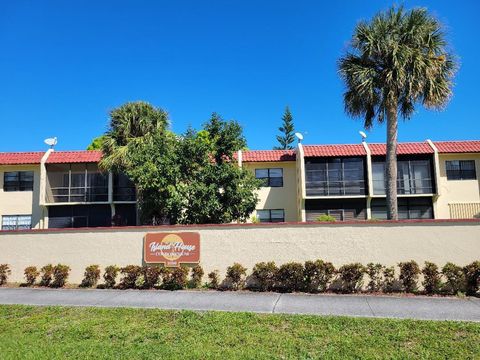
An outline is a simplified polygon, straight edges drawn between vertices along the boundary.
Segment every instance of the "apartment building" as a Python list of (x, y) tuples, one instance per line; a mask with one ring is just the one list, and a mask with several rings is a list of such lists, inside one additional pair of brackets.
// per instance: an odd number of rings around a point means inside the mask
[[(327, 214), (341, 221), (349, 221), (386, 218), (385, 182), (385, 144), (369, 144), (364, 142), (360, 144), (340, 145), (298, 145), (295, 150), (261, 150), (239, 151), (237, 155), (238, 165), (250, 170), (264, 183), (258, 193), (259, 201), (254, 215), (260, 222), (314, 221), (323, 214)], [(135, 187), (123, 174), (101, 173), (97, 167), (102, 154), (97, 151), (57, 151), (49, 150), (45, 152), (0, 153), (0, 222), (2, 230), (37, 228), (55, 228), (136, 225), (138, 221)], [(480, 168), (480, 141), (461, 141), (433, 142), (429, 140), (424, 142), (400, 143), (397, 150), (398, 172), (398, 209), (400, 219), (439, 219), (480, 217), (480, 182), (476, 170)]]

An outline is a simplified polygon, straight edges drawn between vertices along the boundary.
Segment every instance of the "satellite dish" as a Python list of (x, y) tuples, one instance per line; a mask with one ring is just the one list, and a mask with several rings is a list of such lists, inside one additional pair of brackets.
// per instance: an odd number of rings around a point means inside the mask
[(364, 142), (367, 137), (366, 133), (362, 131), (359, 131), (359, 135), (360, 134), (362, 138), (362, 142)]
[(53, 149), (53, 148), (57, 143), (57, 137), (53, 137), (55, 138), (48, 138), (44, 140), (44, 143), (48, 145)]
[(302, 141), (304, 137), (303, 136), (301, 133), (297, 132), (296, 131), (295, 135), (298, 139), (300, 143)]

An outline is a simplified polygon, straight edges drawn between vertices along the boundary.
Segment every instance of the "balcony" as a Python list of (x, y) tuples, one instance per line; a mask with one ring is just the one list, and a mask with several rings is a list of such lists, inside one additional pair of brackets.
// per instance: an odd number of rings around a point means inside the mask
[(315, 159), (307, 162), (305, 166), (306, 174), (306, 196), (363, 196), (367, 193), (365, 188), (363, 158), (330, 158), (328, 159)]
[[(430, 194), (434, 194), (434, 183), (431, 174), (431, 164), (429, 160), (405, 160), (397, 162), (397, 195), (409, 195)], [(386, 195), (386, 187), (385, 164), (384, 162), (373, 162), (373, 176), (372, 180), (373, 184), (373, 195)]]
[(47, 166), (47, 180), (45, 196), (45, 200), (47, 204), (73, 203), (107, 203), (113, 200), (113, 202), (136, 202), (136, 194), (135, 187), (125, 175), (121, 174), (117, 174), (113, 175), (113, 189), (109, 189), (109, 174), (100, 172), (95, 164), (56, 164)]

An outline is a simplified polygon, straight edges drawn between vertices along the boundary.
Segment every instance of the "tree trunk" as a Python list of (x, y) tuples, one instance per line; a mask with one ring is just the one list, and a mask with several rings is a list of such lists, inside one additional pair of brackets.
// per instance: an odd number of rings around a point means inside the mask
[(398, 220), (397, 191), (397, 127), (398, 123), (397, 118), (397, 107), (396, 104), (388, 107), (387, 112), (387, 141), (386, 148), (387, 146), (386, 155), (386, 192), (387, 214), (388, 219), (393, 220)]

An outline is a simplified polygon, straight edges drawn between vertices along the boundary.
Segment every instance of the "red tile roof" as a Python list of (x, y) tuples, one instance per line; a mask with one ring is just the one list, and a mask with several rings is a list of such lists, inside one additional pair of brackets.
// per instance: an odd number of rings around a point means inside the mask
[(439, 153), (480, 153), (480, 140), (472, 140), (470, 141), (433, 141), (434, 144), (437, 148)]
[(32, 164), (40, 164), (42, 158), (45, 152), (12, 152), (10, 153), (0, 153), (0, 165), (11, 165)]
[[(434, 153), (432, 147), (426, 142), (411, 142), (407, 143), (399, 143), (397, 149), (397, 155), (412, 154), (430, 154)], [(367, 144), (371, 152), (371, 155), (386, 155), (386, 144), (375, 143), (371, 144)]]
[(265, 162), (286, 161), (295, 161), (296, 157), (294, 150), (250, 150), (246, 151), (242, 151), (242, 162)]
[(99, 162), (102, 156), (101, 151), (89, 151), (83, 150), (85, 151), (55, 151), (50, 154), (46, 162), (50, 164), (53, 163), (95, 163)]
[(346, 156), (365, 156), (366, 152), (364, 146), (361, 144), (348, 144), (344, 145), (304, 145), (304, 157), (323, 157)]

